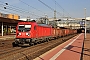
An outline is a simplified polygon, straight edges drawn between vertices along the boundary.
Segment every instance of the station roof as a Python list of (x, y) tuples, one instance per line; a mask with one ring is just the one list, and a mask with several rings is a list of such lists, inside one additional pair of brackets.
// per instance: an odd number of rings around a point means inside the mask
[(22, 20), (18, 20), (6, 18), (0, 17), (0, 23), (4, 22), (3, 23), (5, 24), (12, 25), (16, 26), (14, 25), (17, 25), (18, 22), (24, 22)]

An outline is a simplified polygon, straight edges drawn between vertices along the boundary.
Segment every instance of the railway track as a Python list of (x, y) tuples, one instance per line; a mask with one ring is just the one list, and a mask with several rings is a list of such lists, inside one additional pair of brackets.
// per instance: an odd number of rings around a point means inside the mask
[(40, 44), (35, 45), (30, 47), (17, 47), (13, 48), (12, 46), (12, 48), (4, 49), (5, 50), (1, 49), (0, 52), (0, 59), (3, 60), (30, 60), (34, 59), (34, 58), (39, 56), (40, 55), (53, 48), (57, 46), (58, 45), (59, 45), (64, 42), (71, 38), (72, 37), (76, 35), (77, 35), (76, 33), (75, 35), (69, 36), (67, 36), (63, 38), (61, 38), (47, 42)]

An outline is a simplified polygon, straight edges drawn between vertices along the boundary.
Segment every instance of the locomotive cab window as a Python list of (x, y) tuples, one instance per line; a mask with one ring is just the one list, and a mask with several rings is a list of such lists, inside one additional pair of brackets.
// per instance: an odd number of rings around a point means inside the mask
[(31, 29), (31, 25), (25, 25), (25, 32), (32, 30)]
[(18, 27), (18, 31), (23, 32), (27, 32), (31, 30), (31, 25), (19, 25)]

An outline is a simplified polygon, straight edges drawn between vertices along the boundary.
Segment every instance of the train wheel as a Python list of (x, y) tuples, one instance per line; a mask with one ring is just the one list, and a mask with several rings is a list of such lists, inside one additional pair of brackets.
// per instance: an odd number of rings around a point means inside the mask
[(48, 42), (48, 39), (46, 39), (46, 42)]
[(37, 43), (40, 44), (42, 42), (40, 41)]
[(33, 43), (29, 43), (30, 46), (33, 46)]
[(17, 47), (18, 45), (18, 43), (17, 45), (14, 41), (12, 44), (13, 47)]
[(41, 41), (41, 43), (44, 43), (44, 41)]
[(34, 45), (37, 45), (38, 42), (34, 42)]

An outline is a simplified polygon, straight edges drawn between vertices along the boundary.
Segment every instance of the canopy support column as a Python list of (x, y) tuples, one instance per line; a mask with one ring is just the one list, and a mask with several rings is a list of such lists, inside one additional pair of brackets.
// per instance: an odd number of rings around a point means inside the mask
[(2, 37), (3, 35), (3, 21), (2, 23)]

